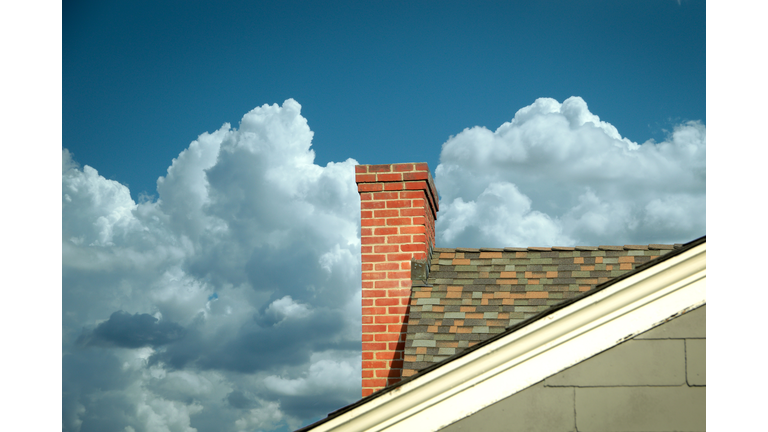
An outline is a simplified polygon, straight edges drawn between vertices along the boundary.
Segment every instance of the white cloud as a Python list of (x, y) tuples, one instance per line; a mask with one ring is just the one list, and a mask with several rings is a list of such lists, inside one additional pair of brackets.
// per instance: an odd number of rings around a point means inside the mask
[[(677, 126), (665, 142), (637, 144), (621, 136), (616, 128), (590, 112), (582, 98), (572, 97), (561, 103), (545, 97), (519, 110), (513, 119), (492, 132), (484, 127), (466, 129), (443, 144), (440, 164), (436, 169), (436, 184), (441, 197), (441, 208), (437, 223), (437, 246), (487, 247), (648, 243), (688, 241), (705, 234), (706, 128), (698, 122), (690, 122)], [(676, 211), (660, 210), (675, 201)]]
[[(79, 167), (65, 149), (62, 158), (62, 222), (64, 338), (64, 430), (132, 430), (139, 431), (248, 430), (294, 425), (327, 413), (328, 407), (307, 405), (301, 394), (277, 395), (263, 381), (276, 373), (288, 380), (297, 379), (312, 367), (312, 357), (325, 352), (348, 357), (359, 350), (359, 319), (349, 315), (348, 304), (359, 295), (359, 201), (354, 181), (354, 159), (321, 167), (315, 164), (311, 132), (297, 102), (288, 99), (283, 105), (263, 105), (246, 114), (237, 129), (225, 124), (215, 132), (202, 134), (174, 159), (165, 176), (158, 179), (157, 201), (133, 202), (127, 187), (103, 177), (91, 166)], [(114, 330), (103, 338), (120, 338), (106, 344), (77, 344), (118, 311), (114, 318), (142, 328)], [(314, 387), (315, 395), (341, 405), (354, 401), (358, 393), (332, 394)], [(149, 332), (156, 328), (183, 328), (183, 335), (168, 340)], [(325, 379), (347, 380), (348, 370), (336, 368)], [(146, 336), (156, 347), (115, 348), (140, 344)], [(227, 399), (235, 391), (241, 399)]]

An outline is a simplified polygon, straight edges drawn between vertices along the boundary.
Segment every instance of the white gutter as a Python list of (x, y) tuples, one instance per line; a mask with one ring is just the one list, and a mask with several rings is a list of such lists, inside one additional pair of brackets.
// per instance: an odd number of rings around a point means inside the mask
[(316, 426), (312, 431), (436, 431), (565, 369), (616, 345), (621, 342), (666, 321), (669, 317), (683, 313), (706, 303), (706, 242), (691, 249), (617, 282), (606, 288), (569, 305), (518, 330), (393, 389), (366, 403)]

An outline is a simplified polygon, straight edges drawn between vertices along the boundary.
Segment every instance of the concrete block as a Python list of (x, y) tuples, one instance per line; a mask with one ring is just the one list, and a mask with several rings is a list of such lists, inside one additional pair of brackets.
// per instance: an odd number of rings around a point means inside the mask
[(643, 339), (690, 338), (706, 338), (706, 304), (692, 311), (686, 313), (635, 337), (635, 339)]
[(513, 432), (517, 431), (534, 432), (568, 432), (575, 431), (573, 388), (544, 388), (541, 384), (537, 384), (490, 406), (442, 429), (441, 432)]
[(680, 386), (678, 387), (615, 387), (575, 388), (576, 422), (579, 432), (630, 432), (695, 431), (704, 431), (706, 427), (706, 387), (696, 387)]
[(685, 384), (685, 340), (630, 340), (601, 353), (548, 378), (544, 382), (545, 386), (608, 386), (679, 385)]
[(686, 372), (688, 385), (697, 386), (706, 386), (706, 339), (689, 339), (685, 341), (686, 347)]

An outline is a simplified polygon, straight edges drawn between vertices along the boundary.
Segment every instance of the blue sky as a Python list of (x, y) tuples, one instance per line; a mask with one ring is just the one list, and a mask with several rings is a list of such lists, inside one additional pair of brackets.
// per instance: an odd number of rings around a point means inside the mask
[(707, 63), (704, 1), (506, 2), (64, 2), (62, 8), (61, 150), (62, 422), (63, 431), (214, 431), (293, 430), (359, 398), (360, 391), (360, 311), (359, 200), (353, 178), (353, 164), (428, 161), (441, 197), (436, 230), (438, 247), (484, 247), (666, 243), (686, 242), (707, 234)]
[(128, 185), (135, 200), (142, 191), (156, 196), (155, 181), (166, 172), (170, 161), (201, 133), (217, 129), (226, 121), (236, 126), (243, 113), (261, 105), (297, 99), (314, 133), (313, 145), (318, 165), (353, 158), (362, 164), (425, 160), (435, 170), (443, 142), (468, 127), (483, 126), (494, 129), (512, 118), (517, 110), (545, 96), (561, 102), (572, 96), (583, 97), (591, 110), (634, 142), (662, 141), (673, 126), (692, 119), (706, 123), (705, 6), (704, 1), (662, 1), (630, 2), (600, 1), (574, 2), (344, 2), (107, 2), (65, 1), (63, 7), (63, 144), (80, 163), (96, 167), (103, 176)]

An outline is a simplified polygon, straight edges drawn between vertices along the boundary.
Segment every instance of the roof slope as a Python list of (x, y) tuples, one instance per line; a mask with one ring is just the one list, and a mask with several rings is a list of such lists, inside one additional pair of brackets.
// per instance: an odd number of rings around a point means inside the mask
[(427, 280), (413, 279), (403, 370), (403, 377), (410, 376), (512, 326), (597, 285), (626, 273), (682, 245), (651, 244), (618, 246), (482, 249), (457, 248), (453, 249), (437, 248), (433, 251)]
[[(329, 414), (327, 418), (296, 431), (409, 430), (437, 430), (486, 406), (532, 385), (551, 375), (706, 303), (706, 237), (702, 237), (590, 290), (547, 309), (453, 356), (395, 384)], [(500, 387), (496, 377), (506, 384)]]

